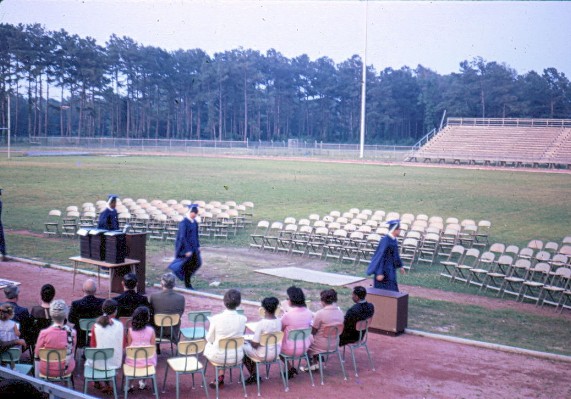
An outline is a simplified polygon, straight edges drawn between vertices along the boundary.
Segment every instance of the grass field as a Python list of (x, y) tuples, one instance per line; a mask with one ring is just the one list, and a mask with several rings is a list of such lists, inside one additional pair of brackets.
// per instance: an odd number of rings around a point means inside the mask
[[(134, 198), (186, 199), (251, 201), (255, 203), (255, 219), (281, 220), (287, 216), (301, 218), (313, 213), (325, 214), (333, 210), (345, 211), (354, 207), (440, 216), (490, 220), (492, 224), (491, 240), (523, 246), (532, 238), (560, 242), (563, 237), (571, 234), (568, 226), (571, 219), (571, 175), (556, 173), (430, 168), (396, 165), (390, 166), (318, 162), (189, 157), (82, 157), (17, 158), (8, 159), (0, 157), (0, 185), (5, 191), (2, 199), (4, 203), (3, 222), (6, 229), (13, 230), (7, 234), (9, 253), (41, 260), (66, 264), (67, 257), (77, 254), (77, 242), (72, 240), (47, 240), (35, 235), (13, 234), (16, 229), (42, 234), (44, 221), (49, 210), (104, 199), (109, 192)], [(544, 318), (515, 312), (485, 311), (481, 308), (439, 301), (429, 301), (412, 298), (409, 327), (559, 353), (571, 354), (571, 348), (562, 348), (555, 342), (571, 330), (571, 323), (567, 317), (551, 324)], [(437, 268), (418, 270), (400, 278), (401, 283), (475, 294), (475, 289), (449, 283), (438, 278)], [(148, 253), (172, 252), (171, 244), (150, 243)], [(328, 270), (356, 274), (364, 273), (345, 265), (330, 264)], [(250, 239), (246, 233), (228, 242), (228, 246), (245, 247)], [(248, 286), (247, 274), (236, 274), (234, 284), (239, 287)], [(289, 281), (272, 283), (271, 291), (284, 291)], [(253, 289), (251, 299), (256, 299), (269, 287), (262, 285)], [(525, 334), (505, 333), (525, 324)], [(492, 326), (504, 322), (509, 328), (500, 330)], [(454, 328), (447, 328), (454, 319)], [(347, 307), (349, 302), (343, 301), (342, 306)]]

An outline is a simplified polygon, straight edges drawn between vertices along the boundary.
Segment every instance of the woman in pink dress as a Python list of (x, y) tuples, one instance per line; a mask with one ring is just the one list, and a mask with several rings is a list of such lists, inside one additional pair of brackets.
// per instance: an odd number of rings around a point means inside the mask
[[(289, 307), (286, 312), (281, 318), (282, 328), (284, 335), (281, 349), (281, 353), (290, 356), (298, 356), (302, 354), (304, 346), (307, 348), (311, 345), (312, 339), (312, 334), (308, 335), (305, 341), (305, 345), (301, 345), (299, 341), (296, 345), (294, 341), (288, 339), (288, 335), (291, 330), (310, 328), (312, 323), (313, 315), (311, 311), (307, 308), (305, 301), (305, 296), (301, 288), (292, 286), (287, 289), (288, 303)], [(293, 378), (297, 373), (297, 369), (294, 367), (292, 362), (286, 366), (288, 369), (288, 378)]]
[[(35, 356), (38, 361), (40, 349), (66, 349), (66, 356), (60, 366), (64, 368), (66, 374), (74, 372), (75, 366), (74, 351), (76, 343), (76, 335), (75, 330), (65, 323), (67, 318), (68, 308), (63, 300), (53, 300), (50, 305), (50, 313), (53, 323), (51, 326), (41, 331), (38, 338), (35, 349)], [(48, 375), (47, 362), (43, 361), (39, 361), (39, 372), (43, 375), (47, 375), (52, 377), (59, 376), (59, 367), (56, 365), (50, 367)]]
[[(144, 306), (137, 307), (132, 316), (132, 322), (131, 326), (128, 330), (127, 337), (127, 347), (135, 347), (155, 345), (155, 333), (154, 328), (149, 325), (150, 319), (150, 313), (148, 308)], [(148, 365), (156, 366), (157, 362), (157, 356), (155, 352), (155, 355), (147, 361), (145, 358), (137, 359), (136, 365), (134, 359), (126, 357), (125, 362), (126, 365), (140, 367), (144, 367)], [(139, 389), (143, 389), (146, 387), (144, 380), (139, 380)]]

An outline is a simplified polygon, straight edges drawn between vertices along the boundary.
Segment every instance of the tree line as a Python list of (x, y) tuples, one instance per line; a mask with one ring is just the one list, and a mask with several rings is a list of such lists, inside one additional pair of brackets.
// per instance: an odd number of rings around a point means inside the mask
[[(290, 59), (273, 49), (265, 53), (241, 48), (209, 55), (201, 49), (167, 51), (158, 47), (142, 45), (131, 38), (112, 35), (103, 47), (90, 37), (80, 37), (62, 30), (49, 32), (40, 24), (22, 25), (0, 24), (0, 126), (6, 126), (7, 95), (11, 96), (12, 134), (17, 137), (62, 136), (136, 138), (280, 141), (290, 139), (330, 142), (355, 143), (359, 139), (362, 60), (357, 54), (338, 64), (326, 56), (312, 61), (306, 54)], [(422, 65), (377, 71), (371, 66), (367, 67), (366, 139), (368, 144), (411, 144), (439, 125), (444, 109), (449, 116), (474, 117), (571, 118), (571, 86), (567, 77), (554, 68), (545, 68), (541, 74), (533, 71), (520, 75), (507, 65), (478, 58), (460, 62), (458, 73), (441, 75)]]

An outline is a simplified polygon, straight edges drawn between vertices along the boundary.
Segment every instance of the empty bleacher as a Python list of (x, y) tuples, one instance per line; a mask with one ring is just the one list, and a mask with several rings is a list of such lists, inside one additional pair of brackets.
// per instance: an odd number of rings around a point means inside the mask
[(527, 119), (489, 119), (467, 118), (448, 118), (447, 125), (422, 147), (415, 151), (407, 158), (409, 161), (424, 162), (479, 164), (500, 166), (567, 167), (571, 166), (571, 120)]

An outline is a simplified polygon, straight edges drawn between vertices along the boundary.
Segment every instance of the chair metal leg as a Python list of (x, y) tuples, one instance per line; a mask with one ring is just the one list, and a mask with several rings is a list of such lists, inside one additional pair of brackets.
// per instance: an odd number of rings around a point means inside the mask
[(354, 354), (354, 350), (352, 346), (349, 346), (351, 354), (354, 367), (355, 373), (355, 377), (358, 377), (357, 367), (355, 358)]
[(114, 376), (112, 380), (114, 396), (114, 399), (118, 399), (117, 385), (116, 382), (116, 376)]
[[(257, 391), (257, 395), (258, 397), (261, 396), (260, 389), (260, 377), (259, 368), (259, 364), (260, 363), (256, 362), (256, 373)], [(267, 366), (269, 365), (266, 365), (266, 380), (267, 378), (268, 371)]]
[[(241, 364), (239, 368), (240, 370), (240, 376), (242, 383), (244, 392), (244, 396), (245, 398), (247, 397), (247, 393), (246, 389), (244, 376), (243, 372), (243, 368)], [(258, 377), (258, 382), (259, 380), (259, 375)]]
[(153, 375), (152, 379), (153, 381), (154, 390), (156, 399), (159, 399), (159, 394), (157, 384), (156, 375)]
[(206, 381), (205, 372), (205, 371), (206, 366), (202, 371), (202, 382), (205, 392), (206, 398), (209, 399), (208, 386)]
[(341, 354), (339, 350), (337, 350), (337, 353), (338, 357), (341, 367), (343, 375), (345, 382), (347, 379), (347, 377), (344, 365), (344, 362), (342, 358), (341, 359)]
[(310, 361), (308, 356), (306, 352), (305, 358), (306, 360), (309, 373), (311, 382), (311, 385), (314, 386), (314, 381), (312, 373)]
[(374, 364), (367, 345), (365, 345), (365, 348), (368, 356), (372, 371), (376, 371), (375, 368)]
[[(165, 391), (167, 376), (168, 371), (169, 367), (168, 362), (165, 369), (165, 371), (163, 383), (162, 393), (163, 393), (167, 392)], [(175, 373), (176, 375), (176, 372)]]

